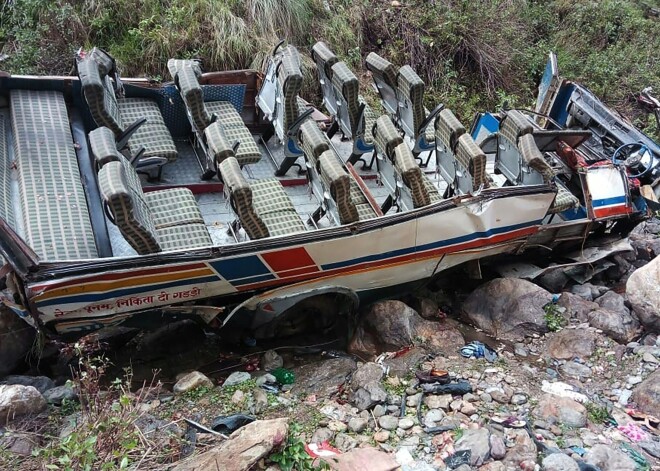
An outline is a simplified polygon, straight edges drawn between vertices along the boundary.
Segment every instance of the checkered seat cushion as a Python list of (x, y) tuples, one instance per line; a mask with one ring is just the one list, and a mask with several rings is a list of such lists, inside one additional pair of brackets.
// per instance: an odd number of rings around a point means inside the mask
[(326, 135), (323, 133), (314, 120), (306, 120), (306, 122), (301, 125), (299, 132), (299, 139), (300, 145), (305, 155), (312, 165), (318, 169), (319, 169), (319, 158), (324, 152), (330, 149), (330, 144)]
[(509, 110), (501, 123), (499, 131), (499, 135), (506, 139), (514, 146), (518, 146), (518, 140), (521, 136), (532, 133), (533, 129), (533, 125), (519, 110)]
[(6, 123), (4, 116), (0, 116), (0, 215), (10, 226), (15, 227), (14, 213), (12, 205), (11, 192), (11, 164), (7, 142)]
[(401, 101), (400, 108), (401, 123), (405, 133), (411, 137), (416, 139), (422, 123), (426, 117), (423, 101), (424, 90), (425, 86), (423, 81), (409, 65), (404, 65), (399, 70), (397, 87)]
[(444, 108), (439, 114), (435, 124), (435, 135), (437, 140), (449, 151), (453, 153), (455, 150), (458, 142), (458, 138), (466, 132), (465, 128), (456, 117), (451, 110)]
[(384, 115), (377, 119), (373, 131), (375, 148), (378, 153), (389, 158), (390, 160), (394, 160), (394, 149), (399, 145), (403, 143), (403, 139), (389, 116)]
[(219, 122), (214, 122), (207, 127), (204, 131), (204, 135), (206, 139), (208, 150), (213, 157), (214, 162), (218, 165), (228, 157), (234, 157), (233, 147), (232, 146), (225, 135), (222, 126)]
[(351, 196), (351, 180), (350, 176), (342, 166), (339, 160), (333, 150), (325, 150), (319, 157), (319, 165), (321, 178), (324, 183), (324, 186), (330, 190), (330, 194), (336, 205), (339, 218), (341, 224), (347, 224), (355, 222), (359, 220), (359, 215), (358, 210)]
[(243, 165), (259, 162), (261, 158), (261, 152), (252, 135), (249, 130), (245, 125), (240, 115), (234, 106), (231, 102), (218, 101), (213, 102), (205, 102), (206, 109), (209, 113), (217, 116), (217, 122), (221, 125), (225, 138), (232, 144), (238, 141), (240, 144), (235, 155), (240, 164)]
[(114, 133), (116, 138), (120, 137), (123, 131), (137, 120), (143, 118), (148, 120), (130, 137), (128, 145), (135, 152), (144, 146), (144, 157), (163, 157), (170, 161), (177, 159), (177, 150), (171, 135), (165, 123), (157, 103), (152, 100), (141, 98), (117, 98), (110, 78), (94, 59), (90, 57), (77, 62), (77, 68), (84, 96), (92, 116), (97, 125), (109, 127)]
[[(522, 135), (518, 141), (518, 146), (524, 161), (530, 167), (542, 175), (544, 182), (549, 184), (553, 182), (554, 178), (554, 172), (551, 167), (544, 158), (537, 146), (532, 133)], [(552, 214), (564, 211), (571, 208), (577, 208), (580, 204), (579, 199), (574, 195), (559, 182), (555, 180), (554, 182), (557, 188), (557, 195), (549, 211)]]
[(282, 51), (282, 57), (277, 76), (279, 82), (279, 86), (282, 92), (283, 122), (282, 127), (285, 134), (290, 128), (299, 116), (298, 95), (302, 86), (303, 80), (303, 76), (300, 67), (300, 60), (298, 52), (293, 46), (289, 46)]
[(10, 93), (11, 114), (15, 163), (17, 170), (19, 194), (24, 232), (23, 237), (40, 258), (47, 260), (66, 260), (96, 258), (98, 254), (79, 168), (65, 102), (62, 94), (54, 91), (38, 91), (13, 89)]
[(229, 157), (220, 164), (219, 169), (223, 181), (229, 196), (232, 207), (245, 231), (251, 239), (258, 239), (295, 233), (305, 231), (306, 227), (292, 204), (280, 182), (276, 178), (259, 180), (250, 185), (242, 173), (238, 161), (233, 157)]
[(422, 207), (430, 204), (430, 197), (427, 191), (427, 188), (424, 182), (425, 177), (416, 162), (412, 153), (406, 144), (402, 143), (394, 149), (394, 162), (396, 170), (400, 175), (403, 182), (410, 190), (414, 208)]
[(167, 63), (167, 67), (174, 81), (180, 70), (187, 67), (192, 68), (197, 77), (201, 77), (202, 71), (201, 64), (199, 60), (181, 59), (169, 59)]
[(397, 84), (397, 78), (398, 72), (394, 65), (374, 52), (370, 52), (366, 59), (366, 67), (372, 74), (373, 79), (382, 101), (384, 107), (387, 112), (392, 115), (397, 115), (398, 101), (396, 94)]
[(487, 160), (485, 155), (481, 148), (477, 145), (469, 134), (465, 133), (460, 136), (456, 148), (455, 156), (460, 165), (469, 173), (472, 179), (472, 187), (476, 190), (482, 186), (485, 188), (489, 186), (489, 183), (486, 172), (486, 164)]
[(117, 226), (124, 237), (139, 255), (175, 250), (188, 249), (212, 246), (212, 241), (204, 223), (193, 195), (188, 189), (170, 189), (144, 194), (140, 188), (131, 187), (126, 166), (120, 160), (104, 164), (98, 174), (99, 187), (103, 199), (112, 216), (112, 222)]
[(355, 180), (351, 178), (351, 185), (350, 190), (351, 200), (357, 209), (358, 213), (358, 221), (364, 221), (370, 219), (376, 218), (377, 215), (368, 201), (366, 197)]

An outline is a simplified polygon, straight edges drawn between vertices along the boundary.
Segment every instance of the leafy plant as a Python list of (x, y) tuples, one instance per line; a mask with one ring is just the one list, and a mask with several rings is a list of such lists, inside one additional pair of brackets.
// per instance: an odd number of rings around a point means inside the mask
[(608, 411), (607, 407), (598, 405), (594, 403), (590, 402), (585, 404), (587, 411), (589, 420), (595, 424), (607, 423), (610, 419), (610, 415)]
[(544, 306), (544, 319), (548, 328), (551, 332), (555, 332), (559, 330), (567, 324), (567, 320), (563, 316), (563, 308), (560, 307), (553, 303), (550, 303)]
[(279, 465), (283, 471), (311, 471), (318, 469), (313, 464), (313, 460), (305, 450), (305, 443), (300, 439), (299, 435), (302, 427), (296, 423), (292, 423), (289, 427), (289, 431), (287, 441), (282, 450), (270, 456), (270, 460)]

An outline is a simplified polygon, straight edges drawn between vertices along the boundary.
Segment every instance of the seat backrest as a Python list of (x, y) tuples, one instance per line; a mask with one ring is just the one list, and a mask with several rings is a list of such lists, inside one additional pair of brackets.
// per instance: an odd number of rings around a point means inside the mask
[(518, 139), (522, 136), (533, 132), (533, 125), (519, 110), (509, 110), (500, 125), (499, 134), (510, 142), (514, 146), (518, 146)]
[(97, 168), (101, 168), (109, 162), (121, 162), (124, 167), (124, 175), (130, 188), (142, 194), (141, 183), (138, 173), (126, 157), (117, 150), (114, 135), (110, 129), (106, 127), (99, 127), (88, 134), (91, 150), (97, 164)]
[(472, 184), (473, 190), (482, 186), (487, 188), (488, 182), (486, 171), (486, 165), (487, 161), (486, 156), (480, 147), (474, 141), (470, 134), (466, 133), (459, 137), (455, 155), (457, 160), (468, 172), (472, 178)]
[(352, 137), (357, 130), (357, 126), (359, 119), (360, 106), (359, 99), (359, 80), (344, 62), (337, 62), (332, 67), (333, 75), (332, 82), (339, 105), (337, 112), (339, 124), (343, 131), (348, 137)]
[(160, 252), (161, 250), (151, 212), (141, 193), (130, 187), (126, 178), (124, 165), (120, 162), (108, 162), (100, 170), (98, 174), (99, 187), (103, 200), (113, 217), (113, 221), (129, 244), (141, 255)]
[(341, 224), (346, 224), (355, 222), (359, 220), (359, 214), (357, 208), (351, 198), (351, 177), (342, 166), (341, 162), (333, 150), (327, 150), (321, 154), (319, 160), (321, 177), (327, 189), (328, 187), (331, 195), (336, 204), (339, 218)]
[(199, 60), (183, 59), (168, 59), (167, 66), (173, 80), (176, 80), (176, 77), (179, 71), (180, 70), (185, 67), (192, 67), (197, 77), (201, 77), (202, 73), (201, 65)]
[(372, 73), (372, 77), (382, 100), (383, 105), (387, 112), (392, 115), (397, 115), (398, 101), (396, 94), (397, 84), (397, 71), (394, 65), (374, 52), (370, 52), (366, 59), (366, 67)]
[(423, 103), (423, 99), (425, 84), (413, 69), (408, 65), (404, 65), (399, 70), (397, 81), (400, 102), (399, 113), (402, 128), (407, 135), (415, 139), (425, 118), (426, 115)]
[(300, 67), (300, 58), (297, 50), (294, 46), (288, 45), (282, 52), (282, 59), (277, 74), (281, 94), (283, 113), (281, 112), (283, 133), (286, 133), (299, 116), (299, 111), (297, 99), (303, 82), (303, 76)]
[(462, 136), (466, 132), (465, 128), (456, 117), (451, 110), (444, 108), (439, 114), (435, 126), (435, 133), (436, 137), (445, 147), (450, 152), (454, 152), (460, 136)]
[(309, 119), (301, 125), (299, 132), (299, 140), (301, 148), (312, 165), (318, 170), (319, 168), (319, 158), (322, 153), (330, 149), (330, 144), (326, 135), (323, 133), (314, 120)]
[(394, 149), (404, 141), (391, 119), (388, 115), (383, 115), (377, 119), (373, 130), (374, 136), (374, 144), (377, 152), (380, 154), (385, 156), (391, 160), (394, 160)]
[(403, 143), (394, 148), (394, 164), (404, 183), (410, 190), (414, 208), (425, 206), (431, 202), (429, 193), (424, 182), (424, 176), (407, 144)]
[(253, 199), (252, 190), (242, 172), (239, 164), (235, 157), (227, 157), (219, 166), (219, 171), (229, 196), (232, 207), (242, 225), (250, 239), (257, 239), (269, 237), (269, 233), (268, 229), (263, 221), (256, 212), (253, 203)]
[(337, 57), (323, 41), (318, 41), (312, 48), (312, 57), (316, 64), (319, 76), (319, 79), (323, 95), (323, 100), (327, 110), (333, 115), (336, 113), (336, 98), (332, 84), (332, 75), (333, 77), (332, 66), (339, 61)]
[(197, 76), (193, 67), (182, 67), (178, 72), (175, 78), (175, 82), (179, 87), (181, 93), (194, 125), (200, 133), (204, 131), (208, 125), (212, 122), (212, 118), (211, 114), (207, 112), (204, 102), (203, 92)]
[(539, 149), (532, 134), (528, 133), (521, 136), (518, 141), (518, 147), (525, 163), (531, 168), (541, 175), (545, 183), (550, 183), (554, 177), (554, 172), (551, 166), (547, 163)]
[(235, 155), (232, 144), (228, 139), (220, 122), (213, 122), (204, 130), (204, 134), (208, 148), (208, 149), (213, 157), (214, 162), (218, 165), (226, 159), (230, 157), (235, 157)]
[(88, 105), (91, 115), (97, 125), (109, 127), (117, 137), (123, 132), (124, 128), (120, 115), (117, 101), (110, 77), (105, 74), (101, 74), (99, 65), (93, 58), (89, 57), (77, 61), (77, 69), (81, 84), (84, 97)]

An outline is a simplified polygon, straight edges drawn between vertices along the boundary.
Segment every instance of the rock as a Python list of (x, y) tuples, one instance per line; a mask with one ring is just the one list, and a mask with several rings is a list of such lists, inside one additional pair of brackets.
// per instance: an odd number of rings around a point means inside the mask
[(254, 414), (258, 414), (264, 411), (268, 406), (268, 397), (265, 391), (258, 387), (253, 389), (252, 394), (252, 403), (251, 412)]
[(315, 394), (319, 397), (328, 397), (336, 393), (340, 386), (344, 384), (347, 378), (356, 368), (356, 361), (350, 358), (342, 357), (302, 365), (293, 369), (296, 380), (292, 389), (292, 393), (303, 395)]
[(561, 372), (570, 377), (581, 379), (591, 377), (592, 373), (591, 368), (577, 362), (569, 361), (561, 365), (560, 370)]
[(229, 439), (210, 449), (198, 455), (193, 456), (180, 462), (174, 467), (172, 471), (189, 471), (207, 469), (213, 469), (239, 471), (247, 471), (253, 468), (257, 462), (267, 455), (274, 449), (282, 445), (286, 440), (288, 429), (287, 419), (282, 418), (270, 420), (258, 420), (244, 426), (231, 434)]
[(372, 412), (373, 416), (377, 418), (382, 416), (386, 414), (387, 413), (387, 409), (384, 405), (380, 405), (380, 404), (375, 406)]
[(629, 312), (625, 311), (616, 312), (604, 309), (599, 309), (588, 313), (588, 321), (591, 326), (601, 330), (608, 336), (618, 342), (626, 344), (641, 334), (641, 328), (639, 323)]
[(14, 385), (32, 386), (42, 394), (48, 390), (54, 388), (55, 384), (53, 380), (45, 376), (10, 375), (5, 377), (0, 383), (1, 384)]
[(457, 324), (453, 321), (447, 320), (440, 322), (434, 322), (425, 320), (414, 310), (400, 301), (390, 300), (373, 303), (361, 317), (353, 337), (349, 345), (349, 351), (364, 357), (370, 357), (386, 351), (397, 351), (412, 344), (421, 342), (428, 348), (438, 351), (449, 351), (453, 353), (458, 346), (462, 346), (464, 342), (462, 335), (456, 328)]
[(278, 381), (277, 380), (272, 374), (267, 373), (260, 376), (256, 379), (256, 385), (260, 387), (261, 386), (265, 384), (274, 384)]
[(435, 426), (435, 423), (441, 421), (446, 415), (442, 410), (438, 409), (432, 409), (427, 412), (424, 418), (424, 424), (428, 426)]
[(653, 354), (649, 352), (645, 352), (642, 356), (643, 361), (647, 363), (651, 363), (656, 364), (660, 363), (660, 360), (653, 355)]
[(414, 343), (416, 326), (424, 320), (411, 308), (402, 302), (394, 300), (387, 300), (373, 303), (362, 314), (354, 335), (349, 344), (349, 352), (367, 357), (376, 355), (384, 351), (397, 351)]
[(526, 357), (528, 356), (528, 352), (524, 344), (520, 343), (516, 343), (514, 346), (514, 354), (521, 357)]
[(611, 290), (594, 300), (601, 308), (612, 311), (617, 312), (629, 312), (629, 310), (626, 306), (624, 297), (619, 294)]
[(563, 271), (561, 268), (548, 271), (543, 274), (536, 279), (537, 282), (546, 289), (554, 293), (560, 292), (568, 282), (570, 279)]
[(62, 385), (50, 389), (46, 391), (43, 395), (46, 400), (49, 404), (60, 405), (62, 404), (64, 400), (71, 401), (77, 401), (78, 395), (71, 386), (66, 385)]
[(543, 458), (542, 465), (542, 471), (579, 471), (580, 469), (577, 463), (572, 458), (567, 455), (563, 453), (554, 453)]
[(503, 339), (516, 340), (535, 333), (544, 333), (548, 330), (545, 322), (543, 306), (552, 300), (552, 296), (549, 292), (526, 280), (513, 278), (499, 278), (486, 283), (471, 293), (462, 305), (462, 314), (470, 322), (490, 335)]
[(424, 404), (430, 409), (448, 409), (450, 404), (452, 400), (452, 397), (449, 393), (444, 395), (426, 395), (424, 398)]
[(332, 440), (334, 436), (334, 432), (329, 429), (330, 428), (322, 427), (317, 429), (312, 436), (311, 441), (313, 443), (320, 443)]
[(347, 426), (344, 422), (337, 420), (332, 420), (328, 425), (328, 429), (333, 432), (344, 432), (347, 430)]
[(416, 393), (418, 394), (414, 394), (407, 396), (406, 401), (406, 405), (409, 407), (417, 407), (422, 398), (422, 393)]
[(455, 448), (457, 451), (462, 450), (471, 450), (470, 465), (473, 466), (480, 466), (486, 461), (487, 461), (490, 455), (490, 434), (488, 430), (484, 428), (477, 429), (467, 429), (459, 440), (455, 444)]
[(185, 319), (164, 325), (156, 330), (146, 334), (141, 338), (136, 347), (134, 355), (139, 358), (147, 360), (170, 356), (170, 355), (196, 349), (206, 341), (206, 336), (202, 327), (192, 320)]
[[(590, 312), (599, 308), (598, 304), (575, 294), (567, 292), (563, 292), (560, 296), (557, 302), (558, 306), (565, 308), (567, 317), (576, 319), (580, 322), (587, 322), (587, 317)], [(589, 298), (591, 298), (591, 290), (587, 288), (589, 292)]]
[(635, 471), (637, 467), (636, 463), (624, 453), (615, 450), (606, 445), (598, 444), (590, 449), (584, 456), (584, 462), (599, 467), (603, 471)]
[(506, 466), (507, 464), (507, 469), (530, 469), (523, 466), (524, 463), (531, 461), (532, 465), (531, 470), (534, 470), (534, 465), (537, 455), (537, 450), (536, 446), (525, 430), (512, 430), (510, 435), (511, 435), (513, 442), (513, 446), (507, 450), (507, 452), (503, 461)]
[(381, 443), (386, 442), (390, 437), (390, 432), (386, 430), (382, 430), (377, 432), (373, 435), (373, 438), (376, 442)]
[(0, 344), (0, 377), (10, 373), (21, 364), (32, 347), (35, 339), (36, 330), (3, 304), (0, 304)]
[(626, 296), (632, 307), (634, 312), (640, 321), (649, 332), (660, 332), (660, 288), (658, 282), (660, 279), (660, 258), (659, 256), (646, 265), (634, 271), (626, 283)]
[(500, 436), (495, 434), (491, 434), (489, 438), (490, 448), (490, 453), (491, 457), (495, 460), (499, 460), (503, 459), (506, 453), (506, 448), (505, 444), (503, 440)]
[(6, 432), (0, 437), (0, 450), (6, 451), (16, 455), (30, 456), (36, 448), (37, 449), (41, 444), (41, 437), (37, 434), (28, 434), (17, 432)]
[(351, 432), (358, 433), (362, 433), (367, 427), (368, 423), (367, 419), (356, 417), (354, 417), (349, 420), (348, 424), (348, 428)]
[(199, 387), (213, 387), (213, 382), (206, 376), (200, 372), (194, 371), (187, 374), (177, 381), (173, 388), (173, 392), (176, 394), (181, 394)]
[(272, 371), (283, 366), (283, 359), (276, 351), (272, 350), (267, 350), (264, 354), (261, 360), (261, 364), (260, 365), (263, 370), (268, 371)]
[(335, 438), (335, 444), (340, 451), (345, 453), (357, 447), (359, 443), (356, 439), (344, 433), (338, 433)]
[(403, 378), (412, 370), (416, 368), (419, 363), (426, 357), (427, 353), (425, 349), (416, 346), (407, 352), (394, 358), (387, 359), (383, 362), (384, 366), (388, 368), (389, 372), (388, 371), (389, 376)]
[(398, 427), (404, 430), (408, 430), (412, 428), (415, 424), (415, 422), (412, 418), (408, 417), (404, 417), (404, 418), (399, 419)]
[(361, 411), (370, 409), (376, 405), (386, 402), (387, 398), (387, 393), (380, 384), (379, 382), (371, 381), (360, 388), (352, 395), (352, 400), (356, 407)]
[(585, 359), (589, 357), (593, 354), (595, 347), (596, 333), (589, 329), (585, 328), (569, 329), (567, 328), (560, 331), (549, 334), (549, 339), (546, 345), (546, 349), (551, 357), (557, 359), (567, 359), (578, 358)]
[(563, 424), (569, 427), (576, 428), (585, 427), (587, 422), (587, 410), (582, 404), (569, 398), (557, 396), (550, 394), (544, 394), (540, 399), (538, 404), (532, 413), (537, 417), (552, 424), (555, 423)]
[(574, 294), (587, 301), (592, 301), (593, 299), (592, 292), (590, 288), (588, 286), (584, 285), (576, 285), (571, 288), (571, 293)]
[(486, 464), (478, 468), (479, 471), (507, 471), (506, 467), (503, 462), (498, 461), (494, 461)]
[(242, 383), (251, 379), (251, 375), (249, 372), (239, 371), (231, 373), (223, 383), (222, 386), (225, 387), (234, 386)]
[(379, 382), (382, 378), (384, 374), (383, 368), (379, 364), (371, 362), (359, 365), (357, 369), (353, 374), (350, 384), (351, 390), (356, 390), (365, 386), (366, 384), (374, 382)]
[(429, 320), (439, 320), (442, 316), (442, 312), (436, 302), (428, 298), (419, 298), (419, 307), (415, 306), (415, 307), (422, 318)]
[(524, 394), (514, 394), (511, 398), (510, 403), (514, 405), (521, 405), (527, 403), (527, 396)]
[(464, 402), (460, 410), (460, 412), (466, 415), (466, 416), (470, 416), (476, 413), (477, 409), (473, 404), (468, 402)]
[(244, 392), (240, 390), (236, 390), (233, 394), (231, 398), (232, 403), (240, 406), (244, 401), (245, 399), (245, 394)]
[(660, 417), (660, 369), (657, 369), (652, 373), (640, 384), (635, 389), (632, 395), (632, 399), (640, 410), (656, 417)]
[(0, 385), (0, 423), (3, 424), (20, 416), (34, 414), (38, 413), (46, 409), (47, 405), (46, 401), (35, 387), (16, 384), (11, 385)]
[(183, 437), (183, 430), (174, 423), (172, 422), (160, 419), (150, 414), (146, 413), (140, 415), (134, 422), (135, 425), (143, 434), (148, 435), (153, 439), (164, 440), (169, 441), (172, 435), (179, 437)]
[(385, 415), (377, 419), (380, 427), (386, 430), (390, 431), (394, 430), (398, 427), (399, 419), (396, 417), (388, 415)]

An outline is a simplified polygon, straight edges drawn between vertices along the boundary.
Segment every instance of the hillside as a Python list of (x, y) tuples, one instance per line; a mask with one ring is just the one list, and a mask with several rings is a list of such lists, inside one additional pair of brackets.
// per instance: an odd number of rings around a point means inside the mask
[[(102, 46), (117, 58), (125, 76), (145, 76), (168, 80), (165, 65), (168, 57), (201, 57), (207, 70), (259, 68), (263, 57), (279, 38), (285, 38), (305, 52), (318, 39), (326, 40), (352, 68), (363, 72), (363, 59), (372, 50), (398, 64), (410, 63), (428, 84), (427, 107), (443, 101), (468, 123), (476, 110), (496, 109), (506, 103), (519, 106), (531, 106), (548, 51), (555, 50), (563, 76), (586, 84), (601, 98), (655, 138), (660, 137), (654, 120), (637, 109), (631, 95), (649, 85), (660, 90), (660, 51), (659, 19), (652, 14), (657, 11), (640, 1), (503, 0), (498, 2), (458, 0), (137, 0), (4, 0), (0, 14), (0, 68), (13, 73), (70, 74), (72, 55), (78, 47)], [(305, 97), (315, 99), (316, 89), (313, 68), (309, 66)]]

